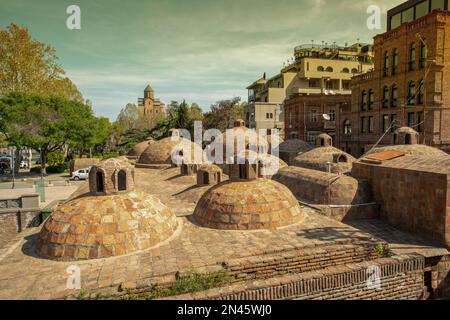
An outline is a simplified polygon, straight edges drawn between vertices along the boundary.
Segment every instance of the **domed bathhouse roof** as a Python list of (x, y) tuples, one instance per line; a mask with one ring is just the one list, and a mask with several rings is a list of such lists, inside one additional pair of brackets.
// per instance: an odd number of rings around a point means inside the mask
[(146, 140), (136, 144), (127, 154), (127, 158), (132, 159), (138, 159), (141, 155), (147, 148), (150, 144), (154, 143), (154, 140), (151, 138), (147, 138)]
[(326, 172), (330, 171), (330, 173), (345, 173), (350, 171), (352, 167), (352, 163), (356, 160), (353, 156), (345, 152), (333, 147), (320, 147), (314, 149), (310, 151), (297, 156), (294, 160), (293, 166), (312, 169)]
[(213, 158), (207, 160), (214, 162), (216, 154), (216, 148), (219, 148), (214, 144), (218, 144), (222, 146), (223, 161), (227, 161), (227, 150), (232, 151), (231, 157), (236, 156), (240, 151), (245, 150), (252, 150), (264, 152), (269, 152), (270, 147), (268, 141), (263, 137), (258, 136), (258, 134), (255, 130), (245, 127), (245, 123), (244, 120), (239, 119), (234, 122), (234, 127), (221, 134), (210, 146), (214, 149), (211, 150), (211, 155)]
[[(58, 206), (42, 227), (37, 243), (37, 251), (40, 256), (50, 259), (67, 261), (102, 258), (126, 254), (150, 248), (168, 239), (176, 231), (178, 224), (176, 217), (160, 200), (153, 196), (139, 191), (133, 191), (133, 180), (128, 167), (122, 159), (109, 159), (97, 167), (93, 167), (89, 178), (91, 193), (86, 196), (80, 197)], [(125, 190), (117, 190), (122, 186)]]
[(319, 146), (309, 151), (299, 155), (293, 160), (293, 166), (333, 173), (346, 173), (352, 170), (352, 164), (356, 159), (351, 155), (332, 146), (332, 138), (326, 134), (321, 134), (316, 139), (316, 145)]
[(410, 144), (402, 145), (398, 144), (400, 145), (396, 145), (384, 146), (376, 147), (368, 151), (364, 156), (365, 157), (374, 154), (381, 153), (387, 151), (397, 151), (402, 153), (408, 155), (419, 157), (428, 158), (444, 156), (450, 156), (445, 152), (436, 148), (424, 145), (418, 144)]
[(274, 181), (265, 179), (257, 179), (255, 180), (226, 182), (213, 187), (202, 196), (194, 212), (194, 219), (202, 226), (216, 229), (231, 230), (242, 230), (273, 229), (302, 221), (304, 217), (298, 202), (286, 186)]
[[(245, 160), (250, 160), (250, 162), (258, 162), (258, 168), (257, 177), (262, 177), (270, 179), (273, 175), (277, 173), (279, 169), (288, 166), (285, 162), (279, 158), (271, 154), (260, 154), (254, 151), (250, 150), (244, 150), (236, 157), (235, 161), (245, 162)], [(233, 166), (225, 165), (225, 173), (228, 174), (230, 173), (229, 169)]]
[(288, 164), (292, 164), (293, 161), (295, 157), (299, 154), (312, 150), (312, 146), (308, 143), (302, 140), (298, 139), (288, 139), (279, 144), (279, 152), (280, 158)]
[(270, 180), (257, 178), (258, 168), (259, 164), (250, 164), (247, 160), (244, 164), (234, 164), (230, 165), (230, 180), (213, 187), (204, 194), (199, 201), (194, 212), (194, 219), (202, 226), (216, 229), (233, 230), (241, 230), (274, 229), (278, 227), (285, 226), (302, 221), (304, 218), (304, 214), (294, 196), (288, 188), (277, 182)]
[(141, 155), (137, 163), (137, 167), (144, 167), (147, 165), (172, 165), (172, 151), (181, 158), (184, 151), (191, 152), (191, 157), (192, 161), (196, 158), (194, 157), (196, 150), (202, 155), (200, 156), (203, 157), (203, 152), (201, 149), (201, 147), (188, 140), (183, 138), (172, 140), (172, 136), (158, 141), (156, 141), (147, 147), (147, 148)]

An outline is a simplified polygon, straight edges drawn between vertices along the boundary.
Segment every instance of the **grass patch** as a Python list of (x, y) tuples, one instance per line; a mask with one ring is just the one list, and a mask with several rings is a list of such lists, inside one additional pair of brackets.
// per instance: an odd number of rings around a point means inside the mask
[(383, 244), (382, 243), (378, 243), (377, 245), (376, 243), (375, 250), (376, 252), (378, 257), (381, 258), (386, 257), (387, 255), (387, 253)]
[(150, 291), (151, 292), (133, 295), (128, 295), (127, 298), (131, 300), (136, 299), (144, 299), (149, 300), (173, 296), (198, 292), (221, 286), (231, 281), (231, 277), (225, 272), (211, 273), (201, 273), (194, 271), (190, 271), (187, 275), (178, 277), (174, 283), (168, 288), (155, 287)]

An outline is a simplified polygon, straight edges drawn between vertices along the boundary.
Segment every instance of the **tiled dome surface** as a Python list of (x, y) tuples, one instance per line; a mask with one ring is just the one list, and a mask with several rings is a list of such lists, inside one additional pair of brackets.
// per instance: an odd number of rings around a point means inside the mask
[(306, 152), (311, 150), (312, 146), (308, 143), (302, 140), (298, 139), (289, 139), (282, 142), (280, 142), (279, 148), (280, 152), (286, 152), (293, 153)]
[(68, 261), (75, 260), (103, 258), (113, 256), (117, 256), (149, 248), (169, 238), (174, 232), (178, 225), (175, 215), (155, 197), (142, 192), (133, 191), (128, 193), (101, 197), (90, 196), (78, 198), (59, 206), (46, 222), (41, 230), (37, 244), (37, 251), (40, 256), (51, 259)]
[(182, 143), (191, 148), (192, 156), (191, 156), (193, 160), (194, 154), (195, 144), (190, 141), (186, 139), (172, 141), (172, 137), (168, 137), (150, 144), (147, 148), (141, 155), (139, 158), (138, 163), (143, 164), (171, 164), (172, 162), (171, 155), (175, 147)]
[(297, 201), (289, 189), (281, 184), (272, 180), (260, 179), (250, 181), (226, 182), (212, 188), (203, 195), (198, 204), (194, 212), (194, 217), (197, 223), (205, 227), (227, 230), (244, 230), (273, 229), (299, 222), (305, 217)]
[(154, 143), (154, 141), (149, 139), (149, 140), (144, 141), (137, 144), (127, 153), (127, 156), (133, 158), (139, 158), (142, 154), (148, 147), (150, 144)]
[[(352, 163), (357, 160), (352, 156), (348, 154), (343, 151), (331, 146), (327, 147), (317, 147), (310, 151), (301, 154), (297, 156), (294, 160), (293, 166), (305, 168), (322, 171), (327, 171), (328, 162), (332, 163), (331, 164), (331, 173), (344, 173), (350, 171), (352, 167)], [(341, 155), (345, 157), (347, 161), (345, 162), (338, 162), (334, 161), (336, 156)]]

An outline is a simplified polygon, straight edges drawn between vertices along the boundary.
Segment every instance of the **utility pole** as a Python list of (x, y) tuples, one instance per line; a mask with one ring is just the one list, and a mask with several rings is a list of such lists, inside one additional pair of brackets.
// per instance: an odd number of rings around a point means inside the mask
[(12, 189), (15, 189), (15, 159), (15, 155), (16, 147), (11, 147), (11, 160), (12, 178)]

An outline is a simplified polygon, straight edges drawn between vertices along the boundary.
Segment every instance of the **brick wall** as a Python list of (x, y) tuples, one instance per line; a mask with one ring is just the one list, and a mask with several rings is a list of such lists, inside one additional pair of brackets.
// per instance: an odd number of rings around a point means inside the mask
[[(174, 297), (169, 299), (208, 299), (231, 300), (272, 300), (291, 299), (344, 300), (348, 299), (359, 300), (415, 300), (423, 298), (423, 279), (424, 257), (417, 255), (404, 255), (391, 258), (378, 259), (374, 261), (353, 264), (342, 266), (326, 268), (318, 271), (287, 275), (260, 281), (251, 281), (243, 283), (238, 283), (227, 287), (217, 288), (202, 292)], [(368, 268), (377, 265), (380, 269), (380, 288), (368, 287)]]
[(400, 168), (394, 168), (354, 162), (352, 175), (357, 178), (364, 178), (369, 180), (372, 186), (375, 200), (380, 206), (380, 216), (391, 224), (409, 232), (420, 235), (427, 239), (435, 241), (450, 247), (450, 194), (448, 188), (449, 183), (447, 175), (439, 173), (417, 171)]

